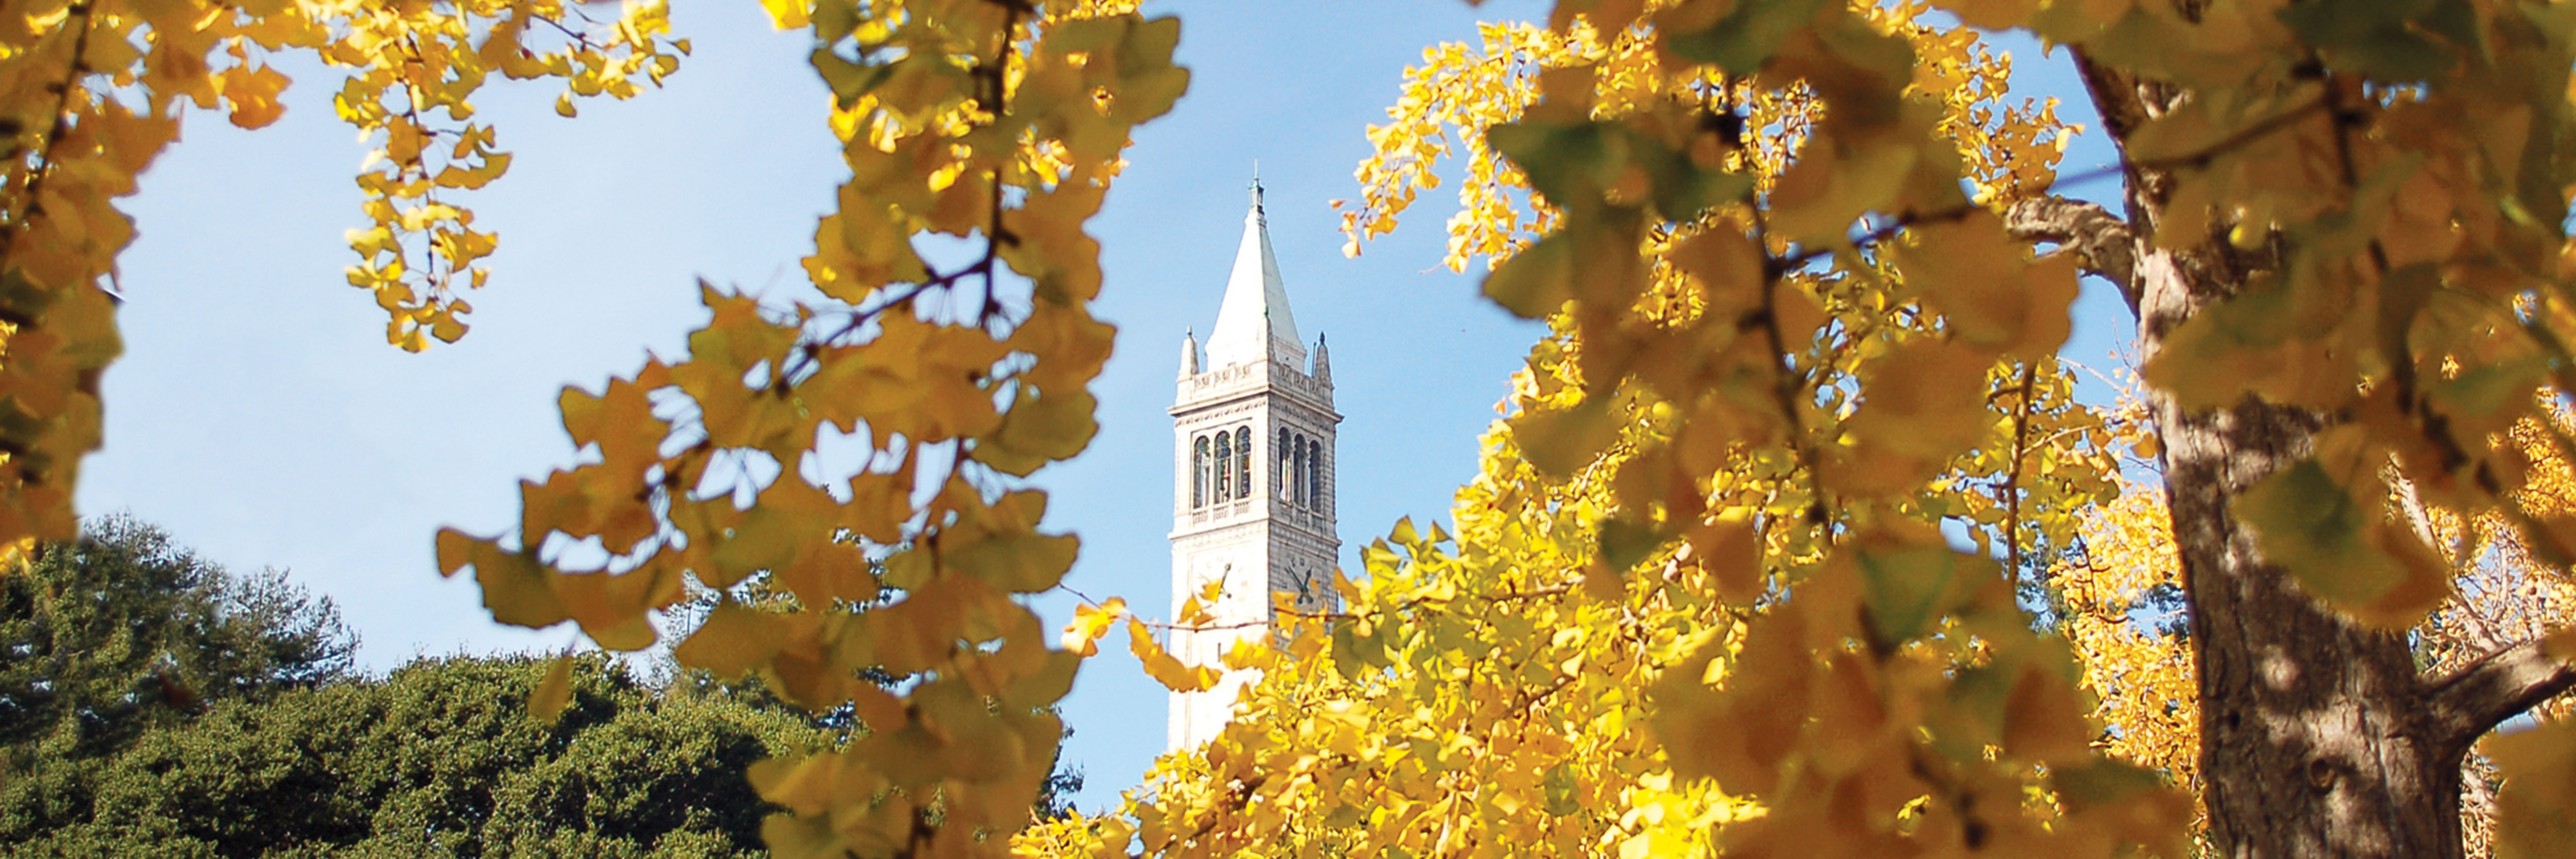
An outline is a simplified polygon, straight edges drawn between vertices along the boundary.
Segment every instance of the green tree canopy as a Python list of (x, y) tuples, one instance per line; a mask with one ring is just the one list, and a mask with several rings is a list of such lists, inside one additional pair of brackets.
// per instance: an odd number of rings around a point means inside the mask
[(146, 523), (114, 515), (91, 523), (81, 540), (41, 548), (23, 575), (0, 577), (0, 641), (9, 659), (0, 662), (0, 741), (14, 748), (47, 741), (71, 742), (93, 752), (118, 746), (144, 728), (207, 697), (262, 697), (280, 690), (307, 687), (347, 675), (356, 641), (327, 597), (316, 598), (274, 569), (238, 577), (174, 544), (169, 535)]
[[(240, 576), (198, 557), (149, 524), (115, 516), (93, 522), (79, 542), (40, 547), (27, 573), (0, 580), (0, 733), (9, 758), (0, 779), (0, 856), (762, 856), (761, 821), (774, 810), (742, 775), (757, 760), (838, 748), (854, 730), (847, 712), (806, 713), (784, 704), (756, 678), (729, 681), (666, 663), (640, 677), (626, 661), (597, 654), (570, 657), (566, 704), (551, 723), (529, 717), (526, 701), (548, 676), (553, 658), (457, 656), (416, 660), (379, 678), (352, 671), (353, 641), (327, 598), (316, 598), (275, 569)], [(1080, 775), (1057, 769), (1039, 800), (1038, 813), (1061, 816)]]
[(78, 541), (41, 547), (21, 573), (0, 578), (0, 732), (0, 841), (17, 842), (90, 814), (91, 771), (154, 730), (179, 723), (214, 701), (258, 701), (349, 676), (354, 641), (328, 598), (315, 598), (274, 569), (238, 577), (175, 544), (165, 532), (127, 517), (108, 517), (92, 522)]
[(766, 757), (831, 747), (837, 737), (791, 712), (723, 695), (663, 695), (606, 657), (583, 657), (573, 671), (572, 700), (552, 726), (529, 718), (523, 704), (548, 667), (536, 657), (457, 657), (418, 660), (379, 679), (359, 679), (252, 700), (223, 701), (184, 724), (147, 734), (94, 775), (94, 815), (36, 831), (0, 833), (0, 838), (23, 839), (17, 855), (294, 856), (342, 855), (463, 856), (731, 856), (759, 854), (761, 818), (770, 811), (741, 776), (745, 766)]

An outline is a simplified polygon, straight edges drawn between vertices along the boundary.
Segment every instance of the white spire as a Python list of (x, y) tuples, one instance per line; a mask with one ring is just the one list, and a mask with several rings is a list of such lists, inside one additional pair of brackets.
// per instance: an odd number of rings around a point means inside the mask
[(1262, 189), (1256, 176), (1251, 188), (1251, 207), (1217, 322), (1206, 345), (1209, 370), (1235, 364), (1262, 363), (1277, 355), (1299, 365), (1306, 359), (1267, 233), (1262, 201)]

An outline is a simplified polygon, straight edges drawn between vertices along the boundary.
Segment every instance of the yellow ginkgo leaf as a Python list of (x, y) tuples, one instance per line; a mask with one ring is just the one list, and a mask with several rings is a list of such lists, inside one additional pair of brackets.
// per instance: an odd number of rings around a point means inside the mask
[(528, 711), (535, 719), (550, 725), (557, 721), (571, 700), (574, 657), (568, 653), (552, 660), (542, 678), (527, 698)]

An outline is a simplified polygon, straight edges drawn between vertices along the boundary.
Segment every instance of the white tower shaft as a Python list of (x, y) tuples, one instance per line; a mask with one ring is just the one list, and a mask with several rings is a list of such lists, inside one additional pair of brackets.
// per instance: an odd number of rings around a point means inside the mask
[[(1269, 241), (1257, 180), (1244, 234), (1204, 363), (1197, 360), (1194, 338), (1186, 340), (1175, 406), (1176, 472), (1173, 541), (1173, 604), (1175, 611), (1213, 582), (1223, 582), (1207, 629), (1174, 631), (1169, 649), (1185, 663), (1220, 667), (1224, 653), (1239, 642), (1270, 643), (1274, 594), (1288, 594), (1300, 611), (1329, 611), (1339, 604), (1331, 585), (1339, 548), (1334, 523), (1336, 413), (1329, 374), (1308, 367)], [(1172, 695), (1168, 738), (1173, 749), (1201, 745), (1221, 731), (1243, 686), (1255, 679), (1251, 671), (1228, 672), (1212, 691)]]

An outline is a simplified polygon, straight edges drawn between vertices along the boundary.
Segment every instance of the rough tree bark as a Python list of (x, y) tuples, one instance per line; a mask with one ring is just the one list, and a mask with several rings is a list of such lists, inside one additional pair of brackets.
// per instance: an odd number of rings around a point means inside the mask
[[(2448, 678), (2422, 678), (2402, 635), (2365, 628), (2303, 592), (2284, 571), (2261, 558), (2252, 534), (2231, 515), (2233, 499), (2275, 470), (2297, 462), (2333, 416), (2247, 399), (2229, 408), (2189, 412), (2159, 393), (2150, 404), (2162, 438), (2166, 487), (2187, 597), (2202, 707), (2200, 765), (2211, 836), (2218, 855), (2251, 859), (2322, 859), (2326, 857), (2457, 857), (2462, 854), (2461, 761), (2470, 743), (2502, 720), (2576, 683), (2576, 673), (2543, 657), (2532, 643), (2507, 648)], [(2116, 279), (2137, 315), (2139, 358), (2151, 359), (2184, 320), (2238, 292), (2250, 276), (2276, 263), (2272, 250), (2240, 251), (2217, 239), (2186, 249), (2159, 248), (2150, 240), (2165, 215), (2171, 173), (2128, 162), (2126, 230), (2108, 213), (2054, 200), (2029, 204), (2014, 211), (2017, 231), (2082, 253), (2089, 271)], [(2108, 131), (2125, 154), (2128, 135), (2187, 94), (2094, 65), (2079, 50), (2075, 58)], [(2126, 241), (2126, 255), (2101, 250)]]

